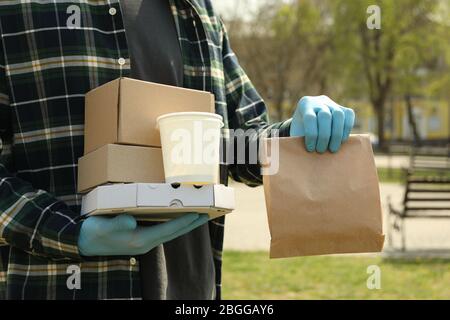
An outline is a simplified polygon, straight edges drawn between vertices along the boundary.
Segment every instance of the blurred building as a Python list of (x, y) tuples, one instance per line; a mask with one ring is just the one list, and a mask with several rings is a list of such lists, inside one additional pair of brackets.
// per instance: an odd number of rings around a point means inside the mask
[[(444, 100), (417, 97), (412, 99), (413, 111), (419, 137), (423, 140), (448, 141), (450, 138), (450, 101)], [(386, 139), (393, 141), (408, 141), (412, 140), (413, 136), (408, 116), (408, 112), (406, 104), (403, 99), (391, 99), (386, 106), (385, 133)], [(354, 130), (357, 132), (369, 132), (373, 134), (376, 141), (377, 121), (373, 109), (369, 102), (358, 101), (351, 105), (356, 110), (357, 119)]]

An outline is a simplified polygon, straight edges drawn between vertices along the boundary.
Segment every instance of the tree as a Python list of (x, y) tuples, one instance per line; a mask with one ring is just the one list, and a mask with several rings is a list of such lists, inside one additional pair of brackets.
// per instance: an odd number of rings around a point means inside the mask
[[(418, 91), (416, 89), (420, 82), (420, 67), (425, 66), (427, 61), (431, 58), (429, 46), (435, 41), (433, 33), (436, 28), (436, 23), (429, 17), (436, 10), (437, 0), (381, 0), (375, 1), (381, 10), (381, 29), (369, 29), (367, 23), (368, 15), (364, 14), (367, 8), (375, 2), (371, 0), (350, 1), (340, 0), (336, 9), (336, 24), (339, 31), (340, 48), (347, 46), (343, 51), (347, 53), (342, 67), (346, 67), (350, 64), (357, 64), (361, 68), (354, 68), (356, 80), (360, 74), (365, 78), (364, 88), (366, 88), (369, 99), (377, 116), (377, 129), (380, 149), (385, 147), (385, 107), (389, 96), (395, 93), (403, 92), (406, 101), (410, 103), (410, 96)], [(410, 122), (415, 126), (412, 117)], [(349, 40), (352, 45), (348, 46)], [(427, 54), (424, 50), (428, 50)]]
[(320, 1), (304, 0), (288, 3), (272, 0), (261, 7), (252, 20), (245, 22), (239, 19), (227, 23), (233, 26), (234, 32), (230, 32), (233, 46), (243, 66), (258, 89), (271, 107), (272, 114), (276, 120), (281, 120), (291, 115), (298, 99), (308, 91), (308, 94), (321, 93), (326, 89), (326, 82), (319, 71), (324, 61), (324, 53), (328, 48), (330, 43), (327, 30), (328, 26), (323, 24), (323, 10), (328, 7), (317, 5)]
[[(450, 73), (449, 22), (450, 5), (447, 0), (293, 0), (288, 2), (279, 0), (267, 0), (267, 4), (261, 7), (249, 22), (240, 20), (233, 24), (232, 43), (242, 64), (270, 106), (276, 120), (280, 120), (290, 115), (297, 99), (304, 95), (327, 94), (345, 104), (354, 100), (369, 100), (378, 120), (377, 131), (381, 148), (385, 147), (385, 122), (387, 102), (394, 97), (402, 97), (409, 108), (411, 126), (417, 140), (419, 136), (412, 111), (412, 96), (437, 94), (449, 96)], [(378, 5), (381, 13), (381, 29), (370, 29), (367, 22), (370, 15), (366, 10), (372, 5)]]

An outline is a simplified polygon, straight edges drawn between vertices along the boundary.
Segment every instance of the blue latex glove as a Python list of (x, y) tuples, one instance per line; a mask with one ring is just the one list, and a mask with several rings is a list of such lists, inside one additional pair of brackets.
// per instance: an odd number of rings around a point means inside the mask
[(87, 256), (139, 255), (144, 254), (160, 244), (174, 239), (200, 226), (208, 221), (208, 215), (194, 214), (187, 214), (183, 216), (167, 222), (152, 226), (138, 226), (134, 217), (127, 215), (121, 215), (113, 218), (97, 217), (88, 217), (82, 224), (78, 241), (79, 250), (82, 255)]
[(350, 134), (355, 122), (355, 114), (353, 110), (339, 105), (326, 96), (306, 96), (299, 101), (292, 120), (290, 130), (290, 136), (296, 136), (305, 137), (306, 149), (310, 152), (316, 151), (323, 154), (328, 148), (333, 153), (338, 151), (342, 143), (348, 140)]

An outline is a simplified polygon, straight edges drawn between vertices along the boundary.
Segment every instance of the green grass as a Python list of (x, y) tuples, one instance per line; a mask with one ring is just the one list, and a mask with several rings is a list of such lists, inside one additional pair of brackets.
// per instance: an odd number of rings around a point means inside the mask
[(395, 168), (394, 169), (382, 168), (377, 168), (379, 180), (381, 182), (387, 183), (385, 182), (394, 183), (401, 183), (406, 180), (405, 179), (405, 174), (404, 170)]
[[(390, 169), (386, 168), (377, 168), (379, 178), (380, 182), (387, 183), (402, 183), (405, 181), (406, 177), (405, 172), (403, 169), (395, 168)], [(417, 176), (436, 176), (436, 172), (434, 171), (422, 171), (415, 174)], [(450, 172), (446, 172), (442, 175), (445, 177), (450, 178)]]
[[(223, 259), (224, 266), (223, 275), (223, 299), (230, 299), (397, 299), (450, 299), (450, 260), (384, 260), (380, 257), (364, 256), (331, 256), (309, 257), (270, 260), (267, 252), (247, 252), (225, 251)], [(379, 265), (381, 272), (381, 290), (369, 290), (366, 284), (368, 276), (367, 269), (368, 265)]]

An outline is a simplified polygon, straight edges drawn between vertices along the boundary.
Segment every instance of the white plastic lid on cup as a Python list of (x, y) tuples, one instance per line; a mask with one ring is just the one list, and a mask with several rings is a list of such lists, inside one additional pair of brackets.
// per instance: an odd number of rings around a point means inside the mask
[[(163, 115), (157, 118), (157, 126), (160, 131), (165, 177), (166, 183), (180, 183), (201, 185), (202, 184), (215, 184), (219, 183), (220, 150), (220, 130), (224, 125), (222, 120), (222, 116), (212, 113), (204, 112), (177, 112)], [(204, 138), (209, 136), (209, 140)]]
[(165, 119), (170, 118), (172, 119), (178, 117), (188, 117), (199, 118), (199, 120), (205, 120), (206, 116), (207, 118), (211, 118), (207, 120), (219, 120), (221, 123), (221, 128), (224, 126), (223, 121), (223, 117), (220, 115), (214, 113), (204, 112), (177, 112), (173, 113), (170, 113), (159, 116), (156, 120), (158, 129), (160, 126), (160, 121), (162, 121)]

